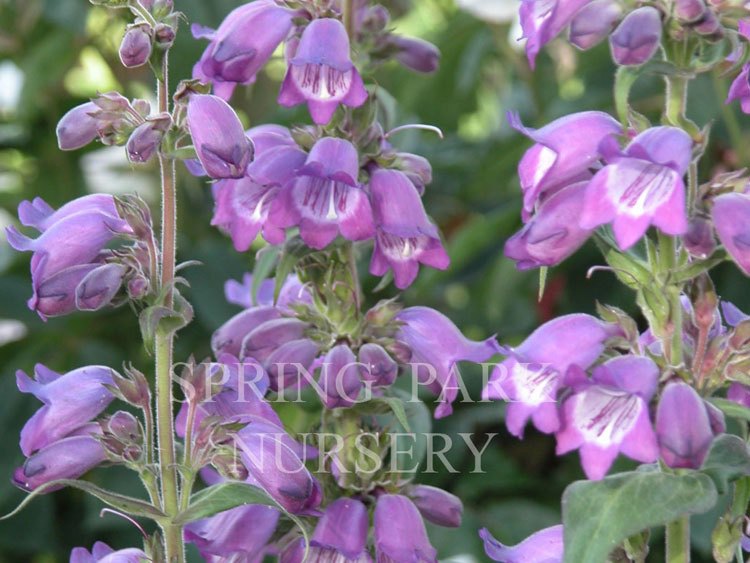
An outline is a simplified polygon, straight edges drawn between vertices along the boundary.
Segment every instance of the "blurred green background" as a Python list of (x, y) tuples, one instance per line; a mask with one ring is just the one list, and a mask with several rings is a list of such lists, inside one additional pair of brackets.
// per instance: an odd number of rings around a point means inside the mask
[[(434, 167), (434, 180), (425, 193), (426, 208), (443, 228), (453, 262), (447, 273), (423, 270), (417, 282), (403, 296), (404, 303), (429, 305), (446, 313), (473, 339), (497, 333), (503, 343), (517, 343), (544, 319), (574, 311), (593, 312), (596, 300), (618, 305), (635, 314), (631, 295), (604, 272), (587, 279), (586, 271), (600, 261), (592, 244), (549, 273), (544, 299), (537, 301), (538, 273), (517, 273), (512, 262), (502, 256), (503, 243), (520, 225), (516, 164), (529, 143), (505, 124), (504, 111), (519, 110), (528, 126), (538, 126), (566, 113), (588, 109), (611, 111), (612, 66), (606, 44), (582, 55), (560, 41), (549, 47), (532, 75), (515, 40), (519, 33), (512, 20), (517, 0), (461, 0), (461, 8), (451, 0), (394, 0), (388, 3), (397, 31), (434, 41), (443, 53), (440, 70), (432, 76), (415, 75), (394, 64), (381, 68), (376, 81), (399, 102), (395, 124), (427, 123), (439, 126), (447, 134), (444, 141), (420, 132), (401, 133), (394, 141), (401, 149), (426, 155)], [(126, 71), (120, 67), (116, 52), (124, 27), (123, 15), (91, 7), (86, 0), (0, 0), (0, 224), (13, 223), (18, 202), (39, 195), (55, 207), (88, 191), (137, 192), (153, 204), (158, 193), (155, 167), (131, 167), (122, 149), (94, 146), (66, 154), (57, 149), (54, 129), (64, 112), (99, 92), (118, 89), (130, 97), (152, 97), (153, 84), (147, 70)], [(502, 404), (458, 404), (454, 415), (435, 424), (437, 432), (498, 433), (483, 457), (484, 474), (469, 474), (473, 462), (466, 448), (455, 448), (448, 458), (458, 471), (424, 475), (419, 480), (455, 491), (466, 504), (463, 528), (431, 534), (442, 559), (462, 556), (461, 561), (486, 560), (475, 530), (486, 525), (501, 541), (515, 543), (537, 529), (560, 522), (559, 496), (570, 481), (582, 477), (577, 456), (555, 457), (553, 439), (529, 429), (523, 443), (506, 434)], [(39, 404), (15, 389), (15, 369), (31, 370), (37, 361), (61, 372), (94, 362), (118, 368), (127, 360), (147, 371), (151, 362), (140, 346), (137, 321), (127, 308), (95, 314), (79, 314), (42, 322), (25, 308), (30, 292), (28, 256), (12, 253), (3, 239), (0, 252), (0, 513), (8, 512), (24, 495), (9, 483), (13, 468), (24, 460), (17, 446), (19, 429)], [(179, 257), (205, 263), (187, 272), (197, 318), (178, 338), (177, 359), (208, 356), (210, 333), (237, 310), (223, 300), (222, 282), (252, 268), (253, 253), (236, 254), (228, 239), (209, 226), (212, 202), (207, 186), (180, 170)], [(118, 548), (139, 544), (139, 536), (129, 524), (111, 516), (99, 517), (100, 504), (75, 491), (62, 491), (38, 500), (18, 517), (0, 524), (0, 563), (67, 561), (70, 548), (103, 539)], [(701, 177), (742, 165), (748, 155), (742, 142), (745, 123), (735, 107), (722, 107), (728, 78), (705, 76), (695, 82), (690, 98), (690, 114), (700, 125), (713, 121), (712, 148), (702, 164)], [(306, 113), (278, 108), (274, 99), (285, 67), (279, 59), (270, 63), (253, 88), (239, 89), (233, 100), (246, 124), (307, 122)], [(216, 26), (239, 0), (175, 0), (190, 22)], [(173, 51), (172, 78), (188, 77), (205, 44), (192, 39), (185, 25)], [(728, 266), (718, 269), (718, 286), (722, 295), (750, 311), (747, 281)], [(645, 77), (633, 92), (640, 111), (658, 120), (662, 83), (658, 77)], [(694, 518), (695, 561), (710, 560), (709, 535), (717, 514)], [(137, 495), (138, 486), (126, 472), (109, 469), (92, 472), (95, 481)], [(467, 367), (463, 372), (474, 397), (479, 397), (482, 374)], [(661, 549), (655, 532), (653, 556)], [(366, 278), (369, 289), (378, 281)]]

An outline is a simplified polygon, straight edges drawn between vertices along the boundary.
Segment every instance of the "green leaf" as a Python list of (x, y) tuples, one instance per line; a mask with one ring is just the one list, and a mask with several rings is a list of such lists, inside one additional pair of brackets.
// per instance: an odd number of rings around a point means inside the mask
[(711, 403), (722, 411), (726, 416), (747, 422), (750, 422), (750, 409), (727, 399), (713, 397), (708, 400)]
[(0, 518), (0, 520), (11, 518), (22, 510), (38, 496), (57, 488), (64, 487), (72, 487), (83, 491), (97, 498), (108, 505), (132, 516), (146, 517), (158, 522), (166, 517), (161, 511), (145, 501), (105, 490), (89, 482), (83, 481), (62, 479), (49, 482), (39, 487), (32, 492), (10, 513)]
[(372, 414), (383, 414), (387, 412), (391, 412), (400, 426), (407, 432), (411, 432), (411, 428), (406, 411), (403, 399), (396, 397), (378, 397), (370, 400), (357, 406), (357, 412), (365, 415)]
[(742, 439), (734, 435), (722, 434), (715, 438), (700, 471), (710, 477), (714, 482), (718, 491), (722, 494), (729, 489), (729, 484), (741, 477), (750, 475), (750, 453), (746, 444)]
[(564, 563), (601, 563), (625, 539), (647, 528), (666, 524), (685, 514), (694, 514), (706, 512), (714, 506), (718, 497), (713, 481), (706, 475), (693, 471), (675, 475), (651, 470), (616, 474), (599, 481), (579, 481), (572, 484), (565, 490), (562, 501), (565, 553)]
[(211, 486), (196, 493), (192, 496), (189, 507), (175, 518), (174, 523), (180, 525), (211, 516), (242, 505), (251, 504), (262, 504), (283, 510), (273, 498), (263, 489), (242, 482), (226, 482)]
[(267, 246), (258, 251), (253, 271), (253, 276), (251, 290), (252, 303), (257, 303), (257, 296), (261, 285), (265, 280), (269, 278), (275, 266), (281, 250), (279, 246)]

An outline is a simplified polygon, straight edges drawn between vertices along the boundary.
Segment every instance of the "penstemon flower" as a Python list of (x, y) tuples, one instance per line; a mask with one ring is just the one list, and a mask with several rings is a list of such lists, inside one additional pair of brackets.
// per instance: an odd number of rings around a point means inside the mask
[(417, 508), (411, 500), (404, 496), (387, 494), (378, 498), (374, 513), (374, 526), (375, 544), (378, 561), (388, 562), (413, 561), (436, 562), (436, 551), (430, 543), (420, 514)]
[(139, 549), (133, 548), (122, 549), (116, 551), (103, 542), (96, 542), (91, 551), (81, 547), (76, 548), (71, 552), (70, 563), (141, 563), (148, 560), (146, 553)]
[(503, 545), (492, 536), (487, 529), (480, 530), (480, 536), (483, 540), (486, 554), (490, 559), (503, 563), (559, 563), (563, 561), (563, 528), (560, 524), (538, 531), (517, 545), (513, 546)]

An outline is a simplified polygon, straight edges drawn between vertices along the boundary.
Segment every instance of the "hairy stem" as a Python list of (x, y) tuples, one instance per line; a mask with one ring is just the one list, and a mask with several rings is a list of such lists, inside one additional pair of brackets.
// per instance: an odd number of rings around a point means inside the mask
[[(174, 437), (172, 371), (173, 361), (173, 332), (157, 329), (155, 344), (156, 408), (158, 446), (158, 455), (163, 511), (171, 518), (179, 512), (179, 496)], [(176, 206), (174, 161), (160, 153), (159, 158), (161, 174), (162, 200), (161, 275), (161, 287), (165, 293), (164, 304), (167, 308), (173, 305), (173, 290), (176, 261)], [(166, 560), (169, 563), (182, 563), (184, 559), (184, 551), (181, 527), (170, 524), (163, 524)], [(162, 63), (162, 77), (157, 81), (158, 87), (157, 94), (160, 112), (169, 112), (168, 59), (168, 53), (165, 53)]]
[(690, 563), (690, 517), (686, 515), (667, 525), (666, 530), (666, 563)]

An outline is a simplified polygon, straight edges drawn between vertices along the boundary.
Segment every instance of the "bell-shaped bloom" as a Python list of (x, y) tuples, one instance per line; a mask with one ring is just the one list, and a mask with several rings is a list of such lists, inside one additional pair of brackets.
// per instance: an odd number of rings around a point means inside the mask
[(387, 561), (437, 563), (437, 552), (430, 543), (422, 518), (417, 508), (411, 500), (405, 496), (393, 494), (384, 494), (379, 497), (374, 512), (374, 537), (377, 559), (383, 562)]
[(316, 142), (307, 158), (305, 165), (297, 171), (297, 178), (281, 189), (271, 205), (267, 221), (280, 228), (299, 226), (300, 236), (307, 245), (316, 249), (323, 249), (334, 240), (339, 233), (349, 240), (355, 241), (371, 238), (374, 233), (371, 207), (366, 194), (358, 182), (359, 165), (357, 150), (351, 143), (343, 139), (325, 137)]
[(245, 176), (237, 179), (227, 179), (216, 182), (213, 193), (216, 204), (211, 224), (218, 227), (230, 235), (237, 251), (243, 252), (249, 249), (259, 232), (263, 232), (264, 239), (273, 244), (280, 244), (284, 242), (284, 231), (268, 223), (267, 218), (271, 204), (279, 190), (295, 177), (295, 172), (305, 164), (306, 154), (295, 146), (282, 145), (258, 154), (256, 159), (248, 166)]
[[(6, 229), (7, 239), (11, 247), (20, 251), (32, 251), (31, 268), (33, 294), (28, 303), (29, 309), (37, 311), (42, 318), (68, 313), (76, 309), (76, 292), (79, 285), (88, 275), (99, 276), (106, 272), (91, 273), (103, 264), (108, 252), (105, 247), (119, 235), (127, 236), (132, 234), (132, 230), (126, 221), (118, 215), (112, 195), (83, 196), (67, 204), (55, 211), (39, 198), (32, 201), (24, 201), (19, 206), (19, 218), (22, 224), (35, 228), (42, 234), (34, 240), (11, 226)], [(96, 284), (102, 289), (105, 280), (99, 277)], [(105, 288), (113, 296), (118, 286)], [(112, 277), (108, 277), (109, 282), (117, 282)]]
[(237, 115), (231, 107), (220, 97), (209, 95), (192, 95), (188, 103), (187, 116), (187, 124), (199, 159), (208, 176), (215, 179), (243, 177), (247, 168), (253, 157), (253, 144), (247, 136)]
[(584, 314), (572, 314), (553, 319), (539, 327), (519, 346), (507, 351), (508, 358), (495, 367), (483, 392), (483, 399), (500, 399), (509, 401), (506, 413), (506, 424), (510, 433), (520, 438), (530, 417), (536, 428), (542, 432), (550, 433), (558, 431), (561, 424), (557, 402), (558, 391), (562, 385), (562, 379), (572, 366), (587, 370), (601, 355), (608, 340), (618, 335), (620, 330), (616, 325), (606, 323), (592, 316)]
[(740, 73), (731, 84), (726, 101), (727, 104), (735, 100), (739, 100), (741, 109), (745, 114), (750, 114), (750, 64), (745, 64)]
[(565, 29), (581, 8), (592, 0), (525, 0), (521, 3), (520, 12), (520, 20), (523, 33), (522, 37), (526, 39), (526, 51), (529, 62), (533, 69), (536, 57), (543, 46), (553, 39)]
[(404, 309), (396, 316), (396, 320), (402, 323), (397, 334), (396, 338), (411, 350), (411, 367), (419, 382), (439, 397), (440, 403), (434, 412), (437, 419), (452, 414), (452, 403), (457, 397), (459, 389), (459, 373), (457, 364), (459, 361), (484, 362), (499, 352), (500, 348), (494, 336), (482, 341), (473, 341), (466, 338), (450, 319), (434, 309), (418, 306)]
[(649, 415), (648, 404), (655, 393), (660, 373), (656, 364), (650, 358), (639, 356), (619, 356), (606, 362), (594, 369), (590, 380), (582, 373), (577, 377), (578, 381), (573, 385), (574, 394), (564, 401), (563, 410), (564, 426), (556, 435), (558, 456), (580, 448), (581, 463), (588, 479), (602, 479), (619, 453), (643, 463), (655, 462), (658, 457), (659, 448)]
[(327, 408), (348, 407), (356, 403), (359, 393), (363, 386), (360, 371), (360, 365), (351, 349), (345, 344), (340, 344), (333, 347), (326, 355), (320, 369), (319, 392), (321, 400)]
[(651, 59), (658, 49), (661, 39), (662, 29), (661, 14), (656, 8), (649, 6), (644, 6), (633, 11), (626, 15), (615, 31), (610, 36), (610, 45), (613, 58), (618, 65), (640, 65)]
[(316, 508), (321, 500), (321, 490), (319, 484), (307, 469), (287, 434), (282, 428), (264, 421), (252, 422), (238, 432), (235, 441), (240, 450), (242, 461), (252, 477), (261, 487), (287, 510), (294, 513), (301, 513)]
[(534, 214), (521, 230), (506, 241), (503, 254), (516, 262), (516, 266), (520, 270), (557, 265), (568, 257), (584, 244), (593, 231), (579, 227), (578, 222), (584, 204), (587, 182), (578, 182), (555, 192), (541, 203)]
[(590, 229), (611, 222), (616, 241), (621, 249), (627, 250), (642, 237), (652, 223), (664, 233), (672, 235), (683, 235), (688, 229), (683, 178), (692, 158), (692, 140), (683, 130), (672, 127), (655, 127), (638, 134), (628, 145), (624, 151), (620, 151), (613, 139), (602, 148), (607, 165), (599, 171), (589, 183), (580, 223), (581, 227)]
[[(373, 560), (367, 551), (367, 541), (369, 526), (369, 519), (367, 509), (361, 501), (350, 498), (339, 498), (327, 506), (323, 515), (319, 520), (310, 541), (308, 556), (308, 561), (344, 561), (354, 563), (369, 563)], [(304, 563), (304, 539), (301, 539), (281, 556), (281, 563)]]
[(104, 448), (99, 440), (93, 434), (100, 432), (99, 425), (93, 424), (77, 430), (74, 434), (51, 443), (37, 451), (27, 458), (23, 466), (16, 469), (13, 475), (13, 481), (15, 485), (26, 490), (31, 491), (49, 482), (61, 479), (76, 479), (106, 460), (106, 454)]
[(189, 523), (185, 528), (185, 541), (194, 544), (205, 560), (214, 557), (221, 561), (243, 561), (259, 563), (269, 550), (269, 544), (276, 529), (280, 514), (277, 509), (263, 505), (244, 505), (217, 514), (211, 517)]
[(69, 563), (144, 563), (151, 560), (141, 549), (133, 548), (129, 548), (116, 551), (103, 542), (96, 542), (91, 551), (81, 547), (74, 548), (71, 553)]
[(422, 516), (427, 520), (437, 525), (445, 527), (460, 527), (463, 510), (463, 505), (460, 499), (454, 495), (439, 488), (426, 485), (415, 485), (408, 488), (407, 493), (409, 497), (418, 509)]
[(486, 528), (481, 529), (479, 534), (484, 543), (485, 552), (490, 559), (502, 563), (562, 563), (564, 551), (563, 540), (563, 525), (556, 525), (536, 532), (520, 543), (514, 546), (506, 546), (495, 539)]
[(290, 341), (283, 343), (272, 352), (264, 362), (264, 366), (268, 373), (270, 380), (270, 388), (277, 392), (282, 389), (295, 388), (306, 383), (304, 373), (310, 370), (319, 353), (318, 345), (308, 337)]
[(570, 24), (569, 41), (578, 48), (585, 50), (590, 48), (602, 41), (610, 34), (623, 12), (622, 7), (614, 0), (593, 0), (579, 11)]
[(61, 150), (75, 150), (81, 148), (94, 140), (98, 137), (98, 120), (91, 115), (100, 110), (100, 108), (92, 102), (88, 102), (73, 108), (66, 113), (58, 123), (56, 130), (58, 145)]
[(736, 264), (745, 275), (750, 275), (750, 195), (741, 193), (726, 193), (715, 198), (712, 210), (712, 217), (715, 230), (720, 241)]
[(208, 39), (210, 43), (193, 70), (193, 77), (206, 82), (213, 82), (215, 93), (225, 99), (229, 99), (237, 83), (246, 84), (254, 82), (257, 74), (270, 58), (274, 51), (288, 35), (292, 27), (293, 11), (283, 7), (273, 0), (257, 0), (243, 5), (228, 14), (216, 31), (194, 24), (191, 29), (195, 39)]
[(330, 121), (339, 104), (343, 104), (350, 107), (359, 107), (365, 102), (367, 95), (362, 79), (351, 59), (349, 38), (344, 26), (339, 20), (331, 18), (314, 19), (305, 29), (294, 52), (288, 60), (288, 69), (278, 97), (278, 103), (283, 106), (290, 107), (306, 102), (313, 120), (316, 124), (325, 125)]
[(362, 380), (370, 383), (375, 386), (389, 386), (394, 382), (398, 374), (398, 364), (388, 353), (382, 346), (374, 343), (366, 343), (359, 348), (358, 355), (358, 360), (360, 364), (361, 374)]
[(148, 62), (152, 52), (152, 46), (151, 29), (148, 24), (141, 24), (130, 27), (125, 34), (120, 45), (119, 52), (120, 59), (124, 67), (131, 68), (141, 66)]
[(394, 34), (389, 34), (386, 44), (395, 51), (395, 59), (404, 66), (417, 72), (428, 73), (434, 72), (439, 68), (440, 52), (436, 46), (429, 42), (421, 39), (401, 36)]
[(704, 401), (692, 387), (682, 382), (675, 382), (667, 385), (660, 399), (656, 414), (656, 430), (661, 457), (665, 464), (673, 468), (689, 468), (696, 469), (701, 466), (707, 454), (714, 437), (716, 424), (715, 415)]
[(523, 196), (523, 214), (525, 221), (529, 217), (540, 199), (574, 182), (590, 178), (590, 169), (600, 160), (599, 147), (604, 138), (622, 133), (621, 125), (607, 113), (593, 111), (588, 111), (568, 115), (560, 118), (537, 130), (526, 128), (521, 122), (518, 114), (508, 113), (508, 120), (512, 127), (530, 138), (536, 143), (527, 150), (519, 163), (518, 170)]
[(407, 176), (402, 171), (378, 169), (371, 176), (369, 185), (376, 228), (375, 245), (370, 266), (370, 273), (377, 276), (382, 276), (391, 268), (394, 274), (394, 283), (400, 289), (404, 289), (410, 285), (417, 276), (420, 263), (442, 270), (448, 267), (450, 260), (442, 244), (437, 227), (428, 218), (417, 190)]
[(279, 318), (282, 314), (273, 306), (261, 306), (247, 309), (232, 317), (213, 333), (211, 343), (212, 350), (217, 357), (222, 354), (229, 354), (240, 358), (244, 339), (250, 332), (260, 324), (269, 320)]
[(113, 369), (103, 366), (90, 366), (74, 370), (64, 374), (57, 373), (38, 363), (35, 367), (35, 379), (32, 379), (22, 371), (18, 371), (16, 375), (18, 389), (23, 393), (31, 393), (44, 404), (27, 422), (21, 432), (21, 451), (27, 456), (61, 439), (87, 424), (102, 412), (110, 404), (114, 397), (105, 385), (113, 385)]
[(282, 317), (264, 322), (251, 331), (243, 340), (241, 354), (243, 358), (253, 358), (262, 362), (266, 361), (272, 352), (281, 345), (294, 340), (298, 340), (304, 337), (307, 330), (311, 328), (310, 324), (293, 317)]

